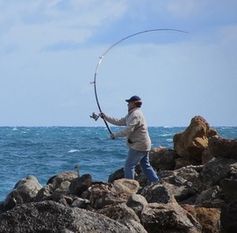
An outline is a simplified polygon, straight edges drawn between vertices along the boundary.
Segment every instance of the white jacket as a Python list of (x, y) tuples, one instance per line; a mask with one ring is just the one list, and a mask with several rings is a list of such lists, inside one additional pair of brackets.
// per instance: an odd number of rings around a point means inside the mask
[(149, 151), (151, 148), (151, 141), (149, 135), (146, 121), (142, 112), (140, 108), (135, 108), (131, 110), (130, 110), (128, 114), (124, 117), (120, 119), (118, 119), (104, 115), (104, 119), (110, 123), (114, 125), (121, 126), (126, 126), (124, 129), (118, 132), (114, 133), (115, 138), (116, 137), (127, 137), (128, 141), (128, 146), (133, 149), (141, 151)]

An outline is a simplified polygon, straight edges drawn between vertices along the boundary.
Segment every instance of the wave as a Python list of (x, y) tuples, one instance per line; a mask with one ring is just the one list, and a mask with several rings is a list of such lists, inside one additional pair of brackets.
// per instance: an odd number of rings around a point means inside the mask
[(72, 153), (79, 152), (79, 150), (77, 149), (72, 149), (68, 151), (68, 153)]

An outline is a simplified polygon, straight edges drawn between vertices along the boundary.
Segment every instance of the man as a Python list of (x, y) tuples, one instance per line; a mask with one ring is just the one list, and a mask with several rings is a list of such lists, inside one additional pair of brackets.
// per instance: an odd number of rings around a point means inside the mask
[(124, 168), (124, 172), (125, 178), (130, 179), (134, 179), (135, 170), (135, 166), (140, 162), (141, 167), (148, 180), (151, 182), (158, 182), (159, 179), (153, 168), (151, 166), (149, 160), (149, 152), (151, 148), (151, 142), (148, 131), (146, 122), (143, 114), (141, 110), (142, 102), (140, 97), (136, 96), (133, 96), (125, 101), (128, 103), (128, 114), (124, 117), (120, 119), (113, 118), (108, 116), (103, 113), (100, 114), (100, 117), (104, 119), (110, 123), (114, 125), (121, 126), (126, 126), (124, 129), (118, 132), (111, 134), (111, 138), (114, 139), (118, 137), (127, 137), (127, 144), (129, 148), (128, 155), (125, 164)]

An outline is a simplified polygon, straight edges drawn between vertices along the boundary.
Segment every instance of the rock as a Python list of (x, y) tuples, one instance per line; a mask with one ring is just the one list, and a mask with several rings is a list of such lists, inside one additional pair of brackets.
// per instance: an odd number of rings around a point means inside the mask
[(216, 208), (209, 208), (197, 207), (196, 210), (196, 218), (198, 221), (202, 226), (202, 233), (219, 233), (220, 231), (220, 210)]
[[(168, 183), (173, 185), (172, 192), (175, 198), (178, 202), (185, 202), (187, 199), (189, 203), (191, 199), (191, 198), (195, 198), (195, 195), (203, 190), (203, 186), (201, 181), (199, 177), (200, 166), (186, 166), (188, 167), (183, 167), (179, 169), (173, 171), (165, 177), (164, 176), (162, 180)], [(194, 201), (196, 200), (192, 200), (192, 202)]]
[(204, 185), (208, 188), (215, 185), (219, 185), (219, 182), (223, 179), (227, 177), (230, 173), (232, 166), (235, 162), (235, 161), (231, 159), (219, 158), (215, 158), (206, 164), (205, 164), (200, 174), (200, 178)]
[(27, 177), (17, 182), (12, 192), (9, 193), (4, 202), (4, 206), (5, 210), (8, 210), (12, 208), (18, 204), (20, 204), (33, 201), (33, 200), (36, 196), (38, 192), (42, 187), (41, 185), (38, 181), (36, 177), (32, 176), (27, 176)]
[(50, 201), (43, 201), (45, 202), (29, 203), (25, 204), (16, 207), (12, 210), (6, 212), (0, 215), (0, 232), (9, 233), (13, 232), (16, 233), (45, 232), (64, 232), (76, 233), (80, 232), (87, 233), (99, 233), (103, 232), (124, 233), (130, 233), (131, 231), (125, 226), (105, 216), (98, 214), (85, 210), (77, 208), (72, 208), (66, 207), (58, 203)]
[(224, 230), (224, 232), (229, 233), (236, 233), (237, 227), (237, 201), (233, 201), (228, 204), (221, 209), (221, 224)]
[(174, 195), (174, 186), (165, 182), (161, 182), (163, 183), (160, 183), (152, 185), (146, 187), (142, 190), (141, 195), (142, 195), (146, 198), (147, 202), (151, 203), (155, 202), (160, 203), (170, 203), (175, 202)]
[(222, 180), (220, 184), (225, 200), (228, 204), (229, 201), (237, 201), (237, 179), (231, 179), (227, 178), (223, 180)]
[(202, 233), (219, 233), (221, 232), (220, 225), (220, 209), (216, 208), (211, 208), (197, 207), (189, 205), (182, 205), (182, 207), (195, 217), (197, 221), (201, 224), (202, 228)]
[(116, 191), (111, 184), (93, 184), (89, 189), (90, 194), (89, 198), (92, 208), (96, 209), (100, 209), (103, 208), (108, 205), (114, 205), (120, 203), (126, 202), (128, 198), (128, 194), (118, 193)]
[(113, 187), (114, 187), (117, 193), (127, 193), (125, 194), (130, 195), (137, 192), (140, 186), (138, 182), (139, 181), (128, 179), (122, 178), (124, 179), (119, 179), (114, 181), (113, 183)]
[(210, 129), (209, 125), (205, 119), (203, 117), (199, 116), (195, 116), (191, 121), (190, 125), (186, 128), (184, 132), (174, 135), (173, 139), (174, 145), (174, 149), (176, 153), (187, 161), (191, 164), (197, 165), (202, 163), (202, 154), (208, 147), (208, 138), (211, 136), (215, 135), (216, 132), (212, 129)]
[(124, 178), (124, 170), (125, 169), (121, 168), (120, 169), (116, 171), (110, 175), (109, 174), (108, 182), (111, 183), (115, 180), (119, 179)]
[(160, 148), (152, 148), (149, 155), (150, 159), (150, 162), (153, 167), (158, 171), (159, 170), (173, 170), (175, 167), (175, 159), (177, 156), (175, 152), (173, 150)]
[(52, 189), (55, 190), (58, 188), (60, 188), (61, 183), (65, 182), (66, 181), (70, 182), (71, 183), (74, 179), (78, 178), (78, 174), (75, 172), (67, 171), (69, 172), (64, 172), (59, 174), (52, 177), (48, 180), (47, 184), (52, 184)]
[(132, 208), (135, 212), (137, 215), (138, 216), (140, 217), (141, 213), (143, 209), (148, 203), (146, 199), (142, 195), (138, 194), (135, 194), (135, 193), (131, 195), (128, 199), (127, 203), (126, 203), (128, 207)]
[(209, 141), (209, 149), (211, 154), (215, 157), (221, 157), (233, 159), (237, 160), (237, 140), (225, 139), (226, 138), (216, 137), (211, 137)]
[(149, 203), (143, 210), (141, 216), (141, 221), (146, 230), (150, 233), (164, 232), (165, 233), (174, 233), (178, 232), (187, 233), (201, 233), (201, 227), (199, 223), (195, 219), (192, 215), (182, 208), (175, 202), (171, 203), (164, 204), (158, 203)]
[(106, 207), (101, 210), (98, 211), (98, 213), (105, 215), (110, 218), (119, 222), (128, 227), (131, 231), (132, 232), (142, 233), (146, 233), (147, 232), (144, 228), (140, 223), (140, 219), (139, 218), (134, 211), (130, 208), (124, 203), (120, 203), (122, 204), (113, 205)]
[(90, 174), (85, 174), (80, 177), (81, 178), (76, 178), (72, 180), (70, 185), (69, 188), (69, 192), (72, 194), (80, 196), (83, 192), (87, 190), (92, 184), (92, 178)]
[(209, 208), (221, 208), (225, 203), (223, 199), (222, 201), (222, 196), (223, 196), (222, 192), (219, 186), (213, 186), (208, 189), (201, 192), (197, 197), (195, 203), (197, 205)]
[(90, 203), (90, 201), (86, 199), (79, 198), (75, 198), (77, 199), (74, 199), (71, 205), (71, 207), (76, 207), (86, 209), (89, 207)]

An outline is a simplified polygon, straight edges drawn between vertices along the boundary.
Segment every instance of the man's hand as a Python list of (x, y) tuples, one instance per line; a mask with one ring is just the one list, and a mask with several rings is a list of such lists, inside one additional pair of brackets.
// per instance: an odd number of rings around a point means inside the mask
[(101, 112), (100, 114), (99, 112), (99, 116), (103, 119), (105, 118), (105, 114)]

